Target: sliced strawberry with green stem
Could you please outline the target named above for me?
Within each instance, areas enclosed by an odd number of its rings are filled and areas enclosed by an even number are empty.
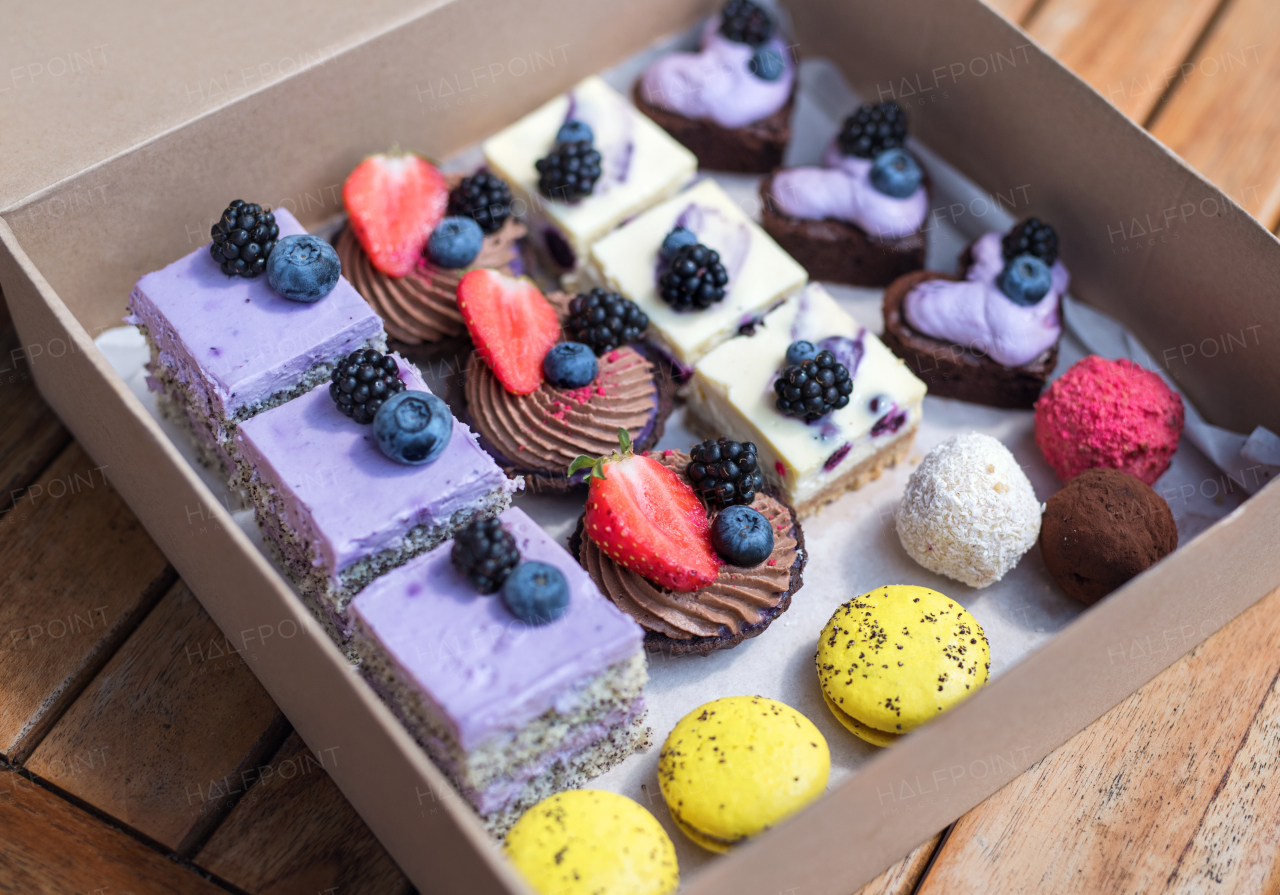
[[[682,592],[694,591],[715,581],[721,564],[711,544],[710,529],[704,505],[687,482],[673,470],[647,455],[632,453],[628,431],[619,428],[620,453],[604,458],[578,457],[568,469],[570,477],[583,469],[591,469],[584,522],[586,534],[615,562],[660,585]]]
[[[532,393],[543,383],[543,360],[549,349],[559,341],[561,329],[556,310],[529,278],[510,277],[492,269],[475,269],[462,276],[457,289],[458,308],[478,353],[508,391],[520,395]]]
[[[413,270],[432,232],[445,215],[449,191],[443,175],[427,160],[414,154],[395,152],[369,156],[351,172],[343,186],[343,198],[354,234],[375,267],[389,276],[403,277]]]

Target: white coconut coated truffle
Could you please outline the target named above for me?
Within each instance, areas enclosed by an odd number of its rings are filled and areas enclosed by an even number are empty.
[[[1012,454],[998,440],[985,434],[965,433],[953,437],[930,452],[911,476],[895,519],[900,542],[911,557],[926,568],[979,589],[1000,580],[1038,539],[1042,510],[1033,488]]]

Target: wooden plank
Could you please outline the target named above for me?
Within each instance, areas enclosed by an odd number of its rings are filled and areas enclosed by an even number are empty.
[[[1188,64],[1194,67],[1150,125],[1153,134],[1232,197],[1272,230],[1280,220],[1280,119],[1274,108],[1280,83],[1280,9],[1274,0],[1232,0]]]
[[[1047,50],[1137,122],[1144,122],[1163,95],[1177,88],[1182,74],[1181,66],[1222,0],[1128,0],[1119,4],[1113,0],[1047,0],[1034,14],[1026,30]]]
[[[312,753],[294,732],[260,775],[258,780],[194,859],[198,866],[244,890],[260,895],[335,891],[344,895],[393,895],[411,891],[410,884],[333,783],[325,769],[343,759],[336,749]]]
[[[84,895],[223,895],[226,893],[193,871],[165,857],[129,835],[106,824],[10,770],[0,769],[0,860],[0,891],[11,893],[69,893]]]
[[[944,835],[944,831],[930,838],[859,890],[855,895],[909,895],[913,892],[928,866]]]
[[[184,854],[199,846],[244,791],[254,772],[287,735],[288,726],[268,695],[181,580],[172,587],[49,732],[25,766],[41,778],[164,846]]]
[[[1027,16],[1040,0],[983,0],[990,6],[1014,23],[1023,23]]]
[[[103,471],[76,443],[65,450],[7,514],[0,515],[0,753],[11,761],[21,761],[172,582],[175,574],[135,517],[106,481]]]
[[[42,346],[22,346],[0,293],[0,402],[5,409],[0,415],[0,513],[11,506],[15,497],[71,442],[71,436],[37,393],[27,357],[45,354]]]
[[[1259,787],[1273,782],[1266,770],[1275,760],[1276,682],[1280,669],[1280,588],[1100,719],[958,821],[918,891],[924,895],[969,890],[978,879],[986,891],[1144,892],[1169,890],[1181,873],[1191,877],[1206,870],[1230,876],[1228,885],[1213,884],[1213,891],[1250,890],[1249,880],[1267,875],[1275,858],[1275,796],[1269,792],[1255,803]],[[1262,811],[1261,829],[1249,832],[1245,855],[1234,836],[1246,826],[1249,807]]]

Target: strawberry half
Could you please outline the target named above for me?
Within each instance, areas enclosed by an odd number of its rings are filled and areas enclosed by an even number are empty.
[[[493,269],[477,269],[464,274],[457,288],[458,308],[478,353],[509,392],[522,395],[534,392],[543,383],[543,360],[548,351],[560,339],[560,324],[555,309],[531,280],[507,276]]]
[[[415,154],[394,152],[367,157],[349,176],[343,185],[343,198],[354,234],[375,267],[389,276],[403,277],[413,270],[432,232],[445,215],[449,192],[444,177],[432,164]]]
[[[615,561],[655,583],[682,592],[694,591],[715,581],[721,564],[712,546],[706,510],[692,488],[670,468],[646,455],[633,455],[626,429],[619,429],[621,452],[608,458],[579,457],[569,468],[570,476],[582,469],[592,468],[584,521],[586,534]]]

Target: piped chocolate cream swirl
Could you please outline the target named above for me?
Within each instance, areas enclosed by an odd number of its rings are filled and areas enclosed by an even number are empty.
[[[545,382],[530,395],[515,395],[507,391],[486,363],[473,353],[468,363],[465,380],[465,395],[470,422],[501,461],[519,468],[561,475],[578,455],[603,456],[617,449],[619,427],[625,428],[638,443],[654,422],[659,398],[654,365],[633,347],[623,346],[598,358],[598,376],[589,386],[569,390],[557,388]],[[555,304],[557,296],[548,296]]]
[[[456,290],[461,277],[471,268],[495,268],[513,276],[524,273],[518,242],[527,232],[526,226],[509,216],[499,230],[485,237],[480,253],[467,269],[446,269],[435,266],[424,257],[419,259],[415,270],[404,277],[392,277],[375,268],[349,226],[344,229],[336,244],[343,274],[357,291],[383,319],[386,331],[391,337],[408,344],[435,342],[463,334],[465,327],[456,302]]]
[[[761,491],[751,505],[767,519],[774,531],[774,550],[765,562],[751,569],[723,564],[714,583],[693,592],[673,592],[616,563],[582,531],[575,538],[578,558],[602,592],[646,629],[648,641],[666,638],[672,652],[705,652],[731,646],[758,633],[789,606],[790,597],[800,587],[804,562],[803,539],[792,508]],[[666,450],[649,454],[682,476],[690,458],[684,452]]]

